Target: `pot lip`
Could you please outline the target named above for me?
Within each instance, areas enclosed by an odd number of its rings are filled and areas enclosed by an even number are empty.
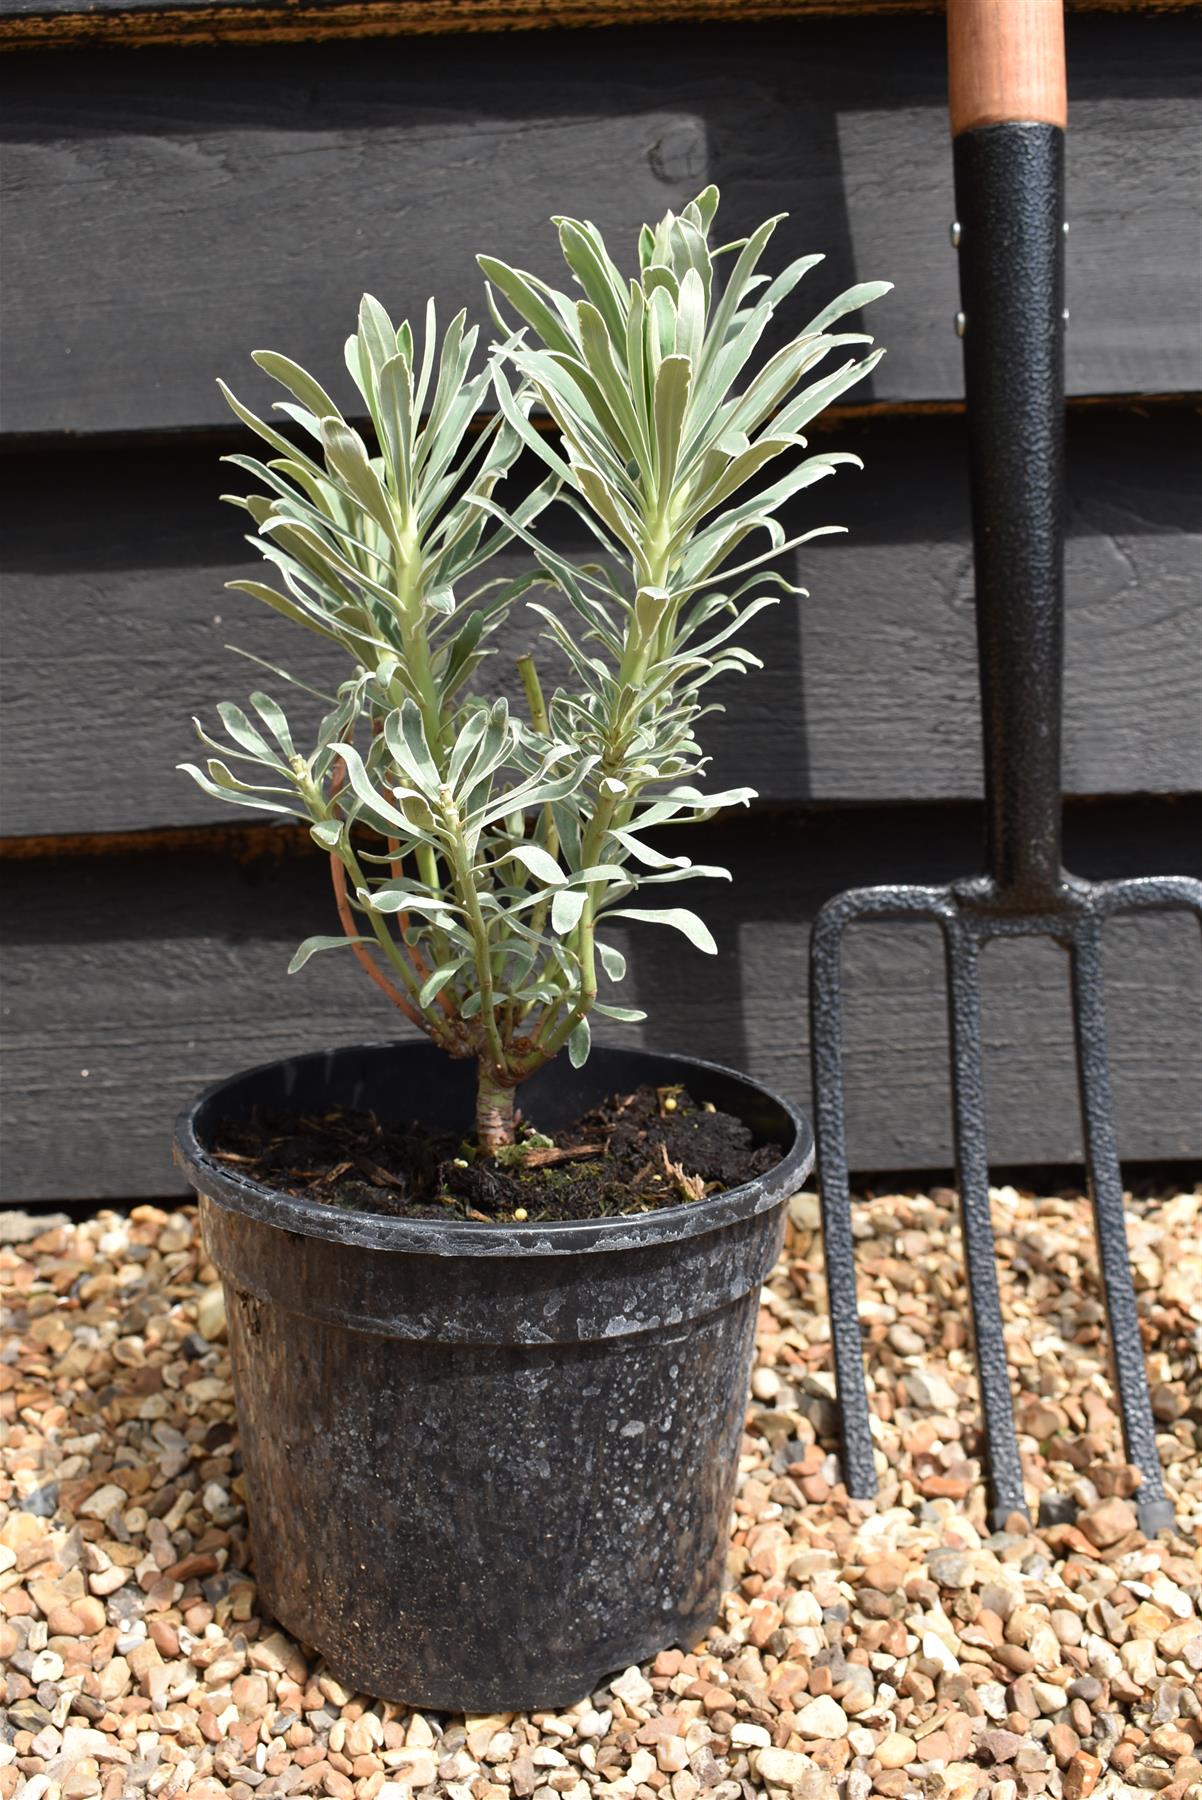
[[[196,1136],[195,1121],[200,1109],[230,1085],[273,1070],[286,1062],[308,1062],[357,1051],[391,1049],[435,1052],[435,1047],[416,1040],[385,1039],[312,1051],[297,1057],[272,1059],[211,1084],[177,1118],[173,1154],[201,1196],[218,1207],[290,1233],[364,1249],[425,1255],[519,1257],[630,1250],[685,1240],[719,1230],[775,1208],[799,1189],[814,1165],[814,1145],[809,1123],[794,1104],[753,1078],[719,1063],[643,1046],[621,1052],[730,1078],[752,1087],[781,1109],[793,1128],[793,1141],[767,1173],[713,1198],[638,1215],[593,1220],[488,1225],[469,1220],[406,1219],[344,1210],[279,1192],[217,1163]]]

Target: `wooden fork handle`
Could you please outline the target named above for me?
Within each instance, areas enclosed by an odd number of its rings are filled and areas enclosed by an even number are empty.
[[[1064,129],[1067,117],[1063,9],[1062,0],[948,0],[949,110],[953,137],[981,126],[1013,121],[1048,123]]]

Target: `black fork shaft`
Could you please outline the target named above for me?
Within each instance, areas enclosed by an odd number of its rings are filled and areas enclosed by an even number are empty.
[[[1008,121],[965,131],[954,142],[965,381],[968,408],[977,619],[989,864],[997,890],[1017,907],[1045,910],[1055,900],[1061,873],[1061,719],[1063,647],[1063,310],[1064,133],[1053,124]]]

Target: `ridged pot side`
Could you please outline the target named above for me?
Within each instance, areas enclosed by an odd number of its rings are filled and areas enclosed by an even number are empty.
[[[440,1128],[454,1104],[442,1056],[422,1044],[339,1051],[253,1072],[211,1092],[180,1123],[179,1150],[200,1192],[204,1240],[224,1282],[258,1585],[271,1612],[358,1690],[440,1711],[526,1710],[571,1704],[611,1672],[672,1643],[695,1644],[717,1615],[760,1288],[780,1249],[784,1199],[802,1183],[811,1163],[809,1130],[788,1105],[725,1070],[646,1052],[599,1051],[558,1087],[553,1064],[532,1113],[553,1127],[609,1093],[682,1080],[697,1097],[754,1117],[758,1133],[782,1143],[782,1161],[764,1177],[716,1200],[582,1226],[485,1226],[351,1216],[237,1181],[203,1153],[204,1132],[222,1116],[278,1103],[285,1088],[299,1111],[320,1086],[324,1105],[373,1105],[382,1118],[418,1117]]]

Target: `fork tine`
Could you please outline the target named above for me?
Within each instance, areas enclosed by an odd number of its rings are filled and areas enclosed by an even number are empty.
[[[874,1498],[877,1488],[858,1314],[844,1113],[841,1029],[841,941],[850,910],[839,898],[820,909],[811,931],[810,1011],[815,1103],[815,1131],[826,1277],[841,1440],[843,1481],[850,1496],[862,1499]]]
[[[977,942],[960,921],[944,920],[956,1166],[978,1376],[986,1442],[992,1524],[999,1527],[1012,1512],[1027,1513],[1014,1421],[1012,1397],[1005,1347],[990,1208],[980,1021],[979,958]]]
[[[1135,1497],[1141,1527],[1148,1536],[1175,1523],[1172,1504],[1166,1495],[1157,1447],[1126,1236],[1121,1172],[1115,1132],[1107,1037],[1100,920],[1086,916],[1077,926],[1072,937],[1071,959],[1077,1068],[1089,1185],[1126,1457],[1143,1475]]]

